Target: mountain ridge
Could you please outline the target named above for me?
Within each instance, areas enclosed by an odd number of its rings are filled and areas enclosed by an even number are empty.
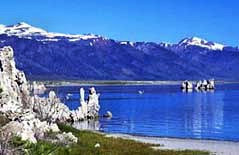
[[[0,25],[0,34],[5,34],[19,36],[25,37],[23,36],[38,35],[42,35],[46,37],[52,38],[57,37],[63,37],[74,38],[85,39],[98,38],[103,37],[101,38],[108,39],[102,36],[88,33],[89,34],[69,34],[53,32],[49,32],[43,29],[36,27],[24,22],[19,22],[19,23],[12,25],[7,26],[3,25]],[[223,47],[225,47],[226,46],[215,42],[205,40],[195,36],[191,37],[187,37],[181,40],[177,43],[167,43],[161,42],[157,44],[161,44],[176,45],[176,44],[180,45],[184,44],[205,47],[212,45],[221,46],[219,47],[212,48],[210,49],[215,50],[220,49],[221,51]],[[118,41],[121,42],[123,44],[130,44],[132,45],[137,42],[129,41]],[[24,34],[25,30],[26,31],[28,32]],[[17,34],[17,30],[19,30],[18,32]],[[28,30],[31,29],[32,31]],[[47,40],[50,41],[52,40]],[[201,42],[201,46],[200,44]]]
[[[73,34],[67,34],[48,32],[42,29],[34,27],[25,23],[21,23],[9,26],[0,26],[0,47],[7,46],[12,46],[16,52],[16,61],[17,67],[25,71],[28,78],[35,79],[69,79],[92,80],[175,80],[211,78],[230,80],[239,80],[239,72],[237,68],[239,65],[239,51],[237,47],[232,47],[204,40],[197,37],[186,38],[175,44],[147,42],[141,42],[119,41],[92,34],[81,35]]]

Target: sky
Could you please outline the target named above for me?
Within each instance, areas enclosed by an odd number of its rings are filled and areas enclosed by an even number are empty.
[[[177,43],[183,38],[195,36],[211,41],[233,46],[239,46],[239,0],[174,0],[40,0],[36,1],[32,0],[2,0],[0,3],[0,24],[8,25],[15,24],[19,22],[25,22],[31,25],[42,28],[48,31],[75,34],[82,34],[91,33],[100,35],[109,38],[124,41],[143,41],[162,42]]]

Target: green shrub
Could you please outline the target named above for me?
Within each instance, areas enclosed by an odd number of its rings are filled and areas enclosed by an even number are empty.
[[[132,140],[128,140],[120,138],[113,138],[107,137],[103,134],[89,131],[80,131],[70,126],[59,124],[59,129],[63,132],[72,132],[79,139],[77,144],[74,144],[67,146],[59,144],[54,144],[50,142],[44,140],[38,141],[37,145],[26,142],[22,142],[18,137],[14,141],[16,146],[24,145],[25,154],[28,155],[149,155],[147,154],[154,155],[209,155],[209,152],[187,150],[183,151],[163,150],[156,150],[151,147],[154,146],[159,146],[157,145],[137,142]],[[96,142],[100,144],[100,147],[96,148],[95,147]]]

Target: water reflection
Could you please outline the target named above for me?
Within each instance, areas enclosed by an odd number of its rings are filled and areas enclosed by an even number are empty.
[[[220,133],[223,126],[224,109],[224,101],[223,103],[224,94],[223,92],[219,92],[215,94],[205,93],[201,93],[195,94],[195,95],[190,102],[193,102],[187,104],[193,104],[192,110],[192,114],[188,113],[189,117],[185,117],[187,120],[184,121],[188,122],[192,121],[192,124],[188,123],[185,127],[188,131],[192,130],[193,137],[200,138],[205,137],[203,136],[208,136],[209,132],[218,133]],[[190,118],[190,115],[192,115],[192,118]]]
[[[118,132],[155,136],[178,137],[197,138],[222,139],[223,135],[226,131],[224,129],[224,91],[219,90],[215,92],[201,92],[183,93],[179,91],[178,92],[149,94],[146,93],[142,95],[137,99],[134,94],[111,94],[117,97],[126,98],[119,100],[106,100],[102,106],[102,110],[112,110],[115,117],[119,117],[119,120],[115,121],[114,120],[108,121],[101,120],[103,130],[110,132]],[[131,99],[128,95],[132,97]]]
[[[93,120],[88,120],[76,122],[73,123],[72,126],[77,129],[82,130],[100,130],[100,124],[98,120],[94,120],[92,119]]]
[[[113,118],[109,120],[101,118],[99,121],[75,123],[74,126],[80,129],[103,130],[106,132],[125,133],[152,136],[162,136],[171,137],[190,138],[209,139],[232,140],[239,141],[239,114],[237,111],[239,108],[238,100],[239,102],[239,85],[231,87],[221,86],[214,92],[199,92],[183,93],[178,87],[172,86],[100,86],[95,88],[102,94],[100,100],[101,108],[100,112],[102,116],[108,110],[113,113]],[[78,93],[74,94],[66,103],[66,105],[75,107],[78,103]],[[65,95],[73,90],[64,88],[64,91],[58,90]],[[144,94],[139,94],[137,90],[144,90]]]

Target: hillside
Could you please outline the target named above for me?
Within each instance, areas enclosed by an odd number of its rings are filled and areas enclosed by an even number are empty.
[[[193,80],[205,78],[214,78],[217,80],[239,80],[239,51],[238,47],[231,47],[208,41],[196,37],[186,38],[176,44],[157,43],[149,42],[139,42],[119,41],[92,34],[80,35],[74,35],[48,32],[42,29],[34,27],[25,23],[17,23],[19,24],[7,26],[0,25],[0,48],[7,45],[13,47],[15,54],[15,58],[17,67],[25,72],[28,78],[33,79],[67,79],[90,80],[180,80],[189,79]]]

